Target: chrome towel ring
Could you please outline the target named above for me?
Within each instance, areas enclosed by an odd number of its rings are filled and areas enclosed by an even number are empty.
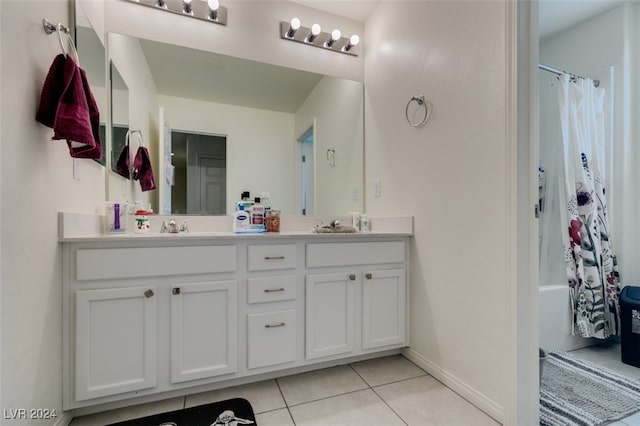
[[[426,101],[423,95],[418,96],[414,96],[409,100],[405,109],[405,114],[407,122],[413,127],[418,128],[423,126],[429,120],[432,110],[432,104],[428,101]],[[419,106],[424,107],[424,115],[420,121],[416,120],[412,120],[409,116],[409,109],[412,103],[413,101]],[[421,115],[416,112],[415,111],[412,117],[416,118],[416,114]]]

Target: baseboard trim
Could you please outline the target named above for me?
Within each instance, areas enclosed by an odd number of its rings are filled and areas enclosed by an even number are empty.
[[[72,421],[74,416],[72,411],[64,411],[60,410],[59,412],[61,413],[56,419],[56,420],[53,426],[68,426],[71,422]]]
[[[432,376],[456,393],[497,421],[502,425],[504,421],[504,412],[503,407],[487,397],[476,389],[444,370],[422,355],[410,348],[406,348],[401,351],[404,356],[426,371]]]

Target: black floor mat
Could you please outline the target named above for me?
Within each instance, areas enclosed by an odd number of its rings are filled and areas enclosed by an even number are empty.
[[[225,426],[256,425],[255,416],[252,408],[250,404],[247,400],[240,398],[232,399],[170,412],[139,418],[123,422],[115,423],[107,426]]]

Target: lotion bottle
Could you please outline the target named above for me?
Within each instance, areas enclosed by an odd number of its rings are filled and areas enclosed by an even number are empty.
[[[250,218],[249,213],[244,210],[244,205],[240,204],[237,211],[233,215],[233,232],[242,232],[250,228]]]

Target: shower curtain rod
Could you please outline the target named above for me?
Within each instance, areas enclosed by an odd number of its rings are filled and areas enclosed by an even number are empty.
[[[539,69],[550,72],[559,76],[563,74],[567,74],[573,79],[582,79],[586,78],[575,74],[563,71],[548,66],[546,65],[540,64],[538,65]],[[599,87],[600,81],[598,80],[593,80],[595,88]]]

